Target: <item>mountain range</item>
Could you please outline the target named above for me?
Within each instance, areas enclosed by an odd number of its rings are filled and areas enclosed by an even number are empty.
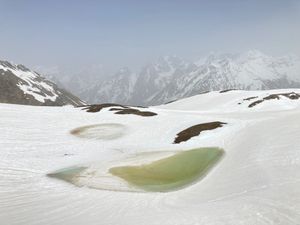
[[[261,90],[291,88],[300,88],[300,59],[296,56],[292,55],[280,57],[269,56],[257,50],[253,50],[238,54],[210,54],[195,62],[191,62],[176,56],[166,56],[158,58],[155,62],[147,64],[138,72],[133,72],[127,67],[121,68],[115,75],[111,76],[103,75],[103,71],[99,71],[99,76],[95,73],[83,72],[72,76],[68,76],[60,73],[49,75],[45,78],[38,73],[29,69],[22,65],[18,65],[5,61],[0,61],[0,102],[9,103],[39,105],[81,105],[85,103],[78,98],[80,98],[90,104],[97,103],[115,103],[129,105],[138,105],[142,106],[157,105],[209,91],[234,89],[249,90]],[[73,96],[68,90],[80,97]]]
[[[71,90],[84,100],[90,103],[109,102],[132,105],[139,105],[144,106],[161,104],[208,91],[232,89],[253,90],[262,90],[282,88],[300,88],[300,59],[296,56],[292,55],[280,57],[269,56],[257,50],[252,50],[238,54],[211,54],[195,62],[190,62],[179,57],[175,56],[168,56],[160,57],[156,62],[150,63],[142,68],[140,72],[133,72],[128,68],[122,68],[113,76],[107,76],[106,79],[97,80],[97,78],[92,79],[84,74],[80,77],[69,78],[69,81],[64,80],[63,85],[67,88],[72,87]]]

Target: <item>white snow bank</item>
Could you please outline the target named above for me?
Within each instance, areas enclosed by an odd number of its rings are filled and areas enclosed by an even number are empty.
[[[300,220],[300,150],[299,137],[300,111],[299,107],[282,110],[282,105],[269,111],[255,110],[232,105],[235,101],[255,95],[264,95],[268,92],[251,92],[212,93],[175,102],[169,105],[150,109],[159,115],[147,118],[131,115],[117,115],[105,110],[98,113],[87,113],[77,108],[65,107],[36,107],[0,104],[0,188],[0,221],[4,224],[16,225],[31,224],[39,225],[50,224],[54,225],[67,224],[73,225],[112,224],[136,225],[140,224],[151,225],[166,224],[190,225],[194,224],[213,225],[227,224],[256,225],[298,225]],[[226,150],[226,156],[201,182],[179,191],[166,193],[137,193],[96,190],[85,187],[80,188],[65,182],[47,177],[46,174],[66,167],[103,162],[99,167],[105,167],[107,162],[118,161],[132,155],[162,151],[167,152],[205,146],[218,146]],[[99,123],[121,123],[128,128],[127,134],[117,139],[107,141],[79,138],[68,133],[72,128]],[[218,120],[229,124],[217,130],[204,132],[186,142],[177,145],[171,144],[178,132],[192,125]],[[225,106],[230,107],[231,113],[224,113]]]

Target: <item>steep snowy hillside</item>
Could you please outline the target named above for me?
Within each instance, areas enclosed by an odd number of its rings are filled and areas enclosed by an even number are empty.
[[[100,105],[86,108],[60,107],[38,107],[7,104],[0,104],[0,147],[0,224],[19,225],[29,224],[40,225],[48,224],[55,225],[92,225],[96,224],[107,225],[115,224],[134,225],[159,225],[163,224],[178,225],[219,225],[223,224],[258,225],[298,225],[300,220],[300,129],[300,89],[286,89],[288,90],[211,92],[184,99],[165,105],[147,108],[128,108],[118,105]],[[130,168],[148,168],[149,163],[159,162],[160,166],[171,156],[179,156],[193,149],[204,148],[208,152],[217,148],[223,149],[223,157],[206,174],[188,185],[169,192],[146,191],[115,175],[110,170],[126,166]],[[143,114],[129,114],[136,111],[153,111],[152,116],[143,116]],[[185,158],[184,168],[190,168],[189,159],[194,165],[196,158]],[[150,174],[150,186],[155,177],[151,168],[145,175]],[[183,142],[174,142],[181,134],[186,135]],[[172,173],[172,169],[165,167],[160,170]],[[127,110],[125,114],[116,114],[121,110]],[[149,182],[149,176],[144,178]],[[192,132],[185,132],[188,128]]]
[[[82,105],[83,103],[81,100],[70,93],[64,90],[59,88],[53,83],[47,80],[35,72],[30,70],[22,65],[16,65],[6,61],[0,61],[0,102],[5,103],[23,104],[34,105],[48,105],[57,106],[69,104],[72,105]]]
[[[300,87],[300,59],[294,56],[282,57],[270,57],[256,50],[247,52],[240,54],[212,54],[194,63],[187,62],[175,56],[169,57],[162,57],[158,61],[143,68],[139,74],[133,76],[129,74],[123,74],[121,83],[119,74],[107,82],[101,82],[96,84],[92,87],[86,89],[82,97],[92,103],[109,102],[137,105],[155,105],[213,90],[239,89],[244,90],[261,90],[281,88],[295,88]]]

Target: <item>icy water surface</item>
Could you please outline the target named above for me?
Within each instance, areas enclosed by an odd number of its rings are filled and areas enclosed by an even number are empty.
[[[190,150],[177,152],[173,155],[155,160],[149,161],[148,157],[152,157],[146,154],[133,163],[130,165],[115,166],[112,164],[109,168],[99,167],[88,167],[76,166],[64,169],[48,174],[49,177],[57,178],[71,183],[79,187],[84,186],[97,189],[120,191],[165,192],[177,190],[185,187],[200,180],[219,160],[223,156],[224,152],[222,149],[216,148],[199,148]],[[136,165],[137,161],[141,161],[142,162]]]
[[[169,157],[158,160],[148,164],[136,166],[126,166],[114,167],[109,169],[110,173],[125,180],[130,184],[147,191],[164,192],[180,189],[198,180],[205,175],[212,166],[221,158],[224,153],[223,149],[215,148],[199,148],[181,152]]]

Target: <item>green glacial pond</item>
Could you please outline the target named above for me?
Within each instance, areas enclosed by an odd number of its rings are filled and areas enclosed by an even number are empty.
[[[220,160],[224,153],[223,149],[217,148],[199,148],[190,150],[181,151],[172,155],[146,164],[134,165],[129,165],[107,168],[73,167],[64,169],[48,174],[49,177],[57,178],[71,183],[79,187],[84,186],[92,188],[119,191],[126,190],[132,190],[132,188],[137,191],[160,192],[165,192],[177,190],[185,187],[198,181],[206,175],[211,168]],[[112,186],[108,187],[107,186],[108,177],[112,181],[117,181]],[[120,188],[119,179],[123,180],[124,187]],[[146,153],[143,157],[149,157]]]
[[[123,179],[131,185],[146,191],[159,192],[165,192],[177,190],[187,186],[199,180],[218,162],[224,153],[223,149],[217,148],[199,148],[180,152],[172,156],[155,161],[151,163],[137,166],[126,166],[114,167],[109,169],[110,173]]]

